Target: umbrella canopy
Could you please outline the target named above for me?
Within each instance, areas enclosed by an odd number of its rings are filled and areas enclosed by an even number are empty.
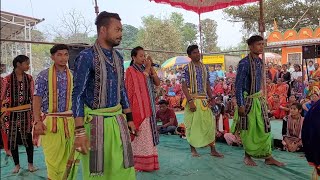
[[[180,65],[188,64],[191,60],[189,57],[185,56],[176,56],[178,57],[173,57],[165,61],[161,66],[163,68],[168,68]]]
[[[260,1],[258,0],[151,0],[149,1],[153,1],[157,3],[162,3],[169,4],[172,6],[185,9],[186,10],[195,12],[199,14],[205,13],[208,12],[219,9],[225,8],[231,6],[237,6],[242,5],[246,3],[255,2]]]
[[[267,63],[271,62],[275,64],[279,64],[281,62],[282,56],[276,53],[268,52],[263,53],[265,54],[265,59],[266,63]],[[260,53],[259,57],[262,58],[262,56]]]

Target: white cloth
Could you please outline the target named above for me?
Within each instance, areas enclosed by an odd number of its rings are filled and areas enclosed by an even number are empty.
[[[169,80],[176,79],[176,75],[174,74],[169,74],[168,77]]]
[[[310,71],[314,71],[315,69],[314,65],[310,66],[309,65],[307,66],[308,68],[309,73]]]
[[[302,72],[300,71],[297,72],[295,71],[291,73],[291,79],[292,81],[297,79],[298,77],[302,77]]]
[[[222,132],[224,131],[223,126],[223,118],[222,114],[220,114],[219,119],[218,125],[218,129],[221,133]]]

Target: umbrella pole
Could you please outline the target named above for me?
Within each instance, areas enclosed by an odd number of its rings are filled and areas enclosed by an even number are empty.
[[[200,41],[200,48],[201,60],[202,62],[203,54],[203,44],[202,35],[201,20],[201,13],[198,13],[199,27]]]
[[[94,6],[96,16],[98,16],[99,12],[99,8],[98,5],[97,0],[94,1],[95,5],[95,8]]]
[[[260,35],[264,38],[265,27],[264,16],[263,0],[260,0],[259,3],[260,14],[259,21],[259,29]],[[267,91],[266,78],[266,67],[265,69],[266,63],[264,49],[263,50],[262,57],[263,71],[262,75],[263,81],[263,85],[262,89],[265,97],[267,100],[267,94],[266,89]],[[266,40],[265,42],[267,42]]]

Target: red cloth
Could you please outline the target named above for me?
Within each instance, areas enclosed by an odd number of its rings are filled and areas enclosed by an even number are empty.
[[[166,124],[171,121],[169,120],[172,118],[174,119],[174,123],[173,126],[178,126],[178,123],[174,110],[173,110],[169,108],[167,108],[167,110],[163,112],[161,110],[157,111],[156,116],[157,121],[159,118],[161,121],[163,126],[164,125]]]
[[[222,133],[228,133],[230,132],[229,119],[228,115],[226,114],[222,116],[223,120],[223,126],[224,132]],[[220,115],[218,116],[216,116],[216,124],[217,130],[219,130],[218,127],[219,129],[219,125],[218,122],[219,124],[219,119]]]
[[[233,72],[227,72],[226,74],[226,78],[236,78],[236,74]]]
[[[146,76],[141,72],[135,69],[135,68],[131,66],[126,70],[126,74],[125,85],[127,90],[130,106],[132,111],[133,119],[136,129],[139,130],[139,128],[144,119],[150,117],[152,112],[151,109],[151,104],[149,95],[147,87]]]
[[[154,2],[161,3],[169,4],[172,6],[179,8],[183,8],[183,9],[195,12],[199,14],[214,11],[212,10],[222,9],[231,6],[239,6],[244,4],[258,1],[259,0],[214,0],[208,1],[210,0],[203,1],[195,0],[187,1],[179,0],[181,1],[165,0],[153,0]]]
[[[285,102],[279,103],[272,101],[270,103],[271,114],[277,119],[283,119],[286,115],[286,111],[281,109],[280,110],[280,106],[285,107],[287,106],[287,103]]]
[[[223,83],[221,82],[217,83],[213,88],[213,93],[214,95],[218,95],[219,92],[221,94],[219,95],[224,94],[224,92]]]

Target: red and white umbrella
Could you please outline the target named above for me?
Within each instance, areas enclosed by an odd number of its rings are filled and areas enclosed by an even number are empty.
[[[231,6],[237,6],[242,5],[246,3],[256,2],[259,0],[149,0],[158,3],[162,3],[169,4],[172,6],[185,9],[186,10],[195,12],[198,14],[200,14],[213,11],[214,10],[225,8]]]
[[[231,6],[238,6],[242,5],[246,3],[256,2],[260,0],[148,0],[158,3],[168,4],[174,7],[180,8],[197,13],[199,16],[199,22],[200,42],[201,47],[200,49],[202,55],[202,40],[201,31],[200,16],[202,13],[211,12],[211,11],[220,9],[225,8]]]

